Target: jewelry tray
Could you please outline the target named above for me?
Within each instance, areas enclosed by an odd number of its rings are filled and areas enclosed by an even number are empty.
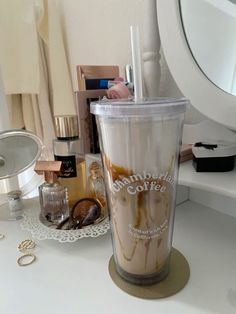
[[[74,242],[80,239],[88,237],[97,237],[106,234],[110,227],[109,218],[107,217],[99,223],[90,225],[76,230],[60,230],[53,228],[49,227],[43,223],[40,217],[40,207],[38,199],[24,200],[24,211],[23,218],[21,222],[21,228],[30,232],[33,237],[39,240],[43,240],[50,239],[56,240],[60,242]]]

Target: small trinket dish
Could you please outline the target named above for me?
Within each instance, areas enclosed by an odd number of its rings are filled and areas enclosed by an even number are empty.
[[[33,201],[27,202],[25,206],[23,217],[21,224],[22,229],[30,232],[33,238],[40,240],[52,239],[61,242],[74,242],[80,239],[88,237],[97,237],[106,234],[110,228],[109,217],[103,217],[103,219],[96,219],[94,223],[83,227],[79,229],[69,229],[71,230],[56,229],[57,225],[53,224],[49,222],[44,218],[40,214],[40,206],[37,198]]]

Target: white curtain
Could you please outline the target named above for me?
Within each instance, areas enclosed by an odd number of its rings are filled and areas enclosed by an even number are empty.
[[[75,109],[71,82],[62,34],[62,29],[60,19],[60,9],[58,0],[37,0],[33,1],[25,0],[0,0],[0,19],[1,23],[0,32],[0,64],[2,69],[3,79],[9,109],[12,128],[25,128],[37,134],[43,141],[48,150],[52,151],[52,141],[55,136],[53,122],[53,115],[58,114],[75,114]]]
[[[39,37],[39,77],[40,81],[38,93],[36,94],[15,94],[7,95],[7,101],[9,106],[9,110],[10,114],[11,124],[13,128],[24,128],[38,135],[43,141],[50,154],[52,151],[52,140],[55,136],[53,124],[53,118],[52,109],[50,105],[49,85],[48,70],[46,64],[45,55],[43,47],[43,43]]]

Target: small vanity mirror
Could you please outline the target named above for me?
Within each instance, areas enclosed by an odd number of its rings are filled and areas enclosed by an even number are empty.
[[[189,47],[194,58],[199,67],[212,83],[216,85],[223,90],[231,94],[236,95],[236,11],[236,0],[180,0],[180,9],[184,30]]]
[[[0,132],[0,180],[9,178],[15,176],[19,174],[27,169],[32,166],[39,157],[41,153],[42,147],[41,140],[37,136],[30,132],[22,130],[10,130],[8,131]]]
[[[39,137],[29,131],[23,130],[17,130],[13,129],[0,132],[0,214],[0,220],[14,220],[22,218],[22,211],[23,205],[21,201],[21,197],[28,197],[32,191],[36,189],[38,185],[41,181],[41,177],[37,176],[31,168],[39,157],[41,156],[43,145]]]

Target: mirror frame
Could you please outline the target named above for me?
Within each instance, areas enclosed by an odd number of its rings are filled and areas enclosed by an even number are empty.
[[[178,86],[186,98],[188,98],[194,107],[207,117],[232,129],[236,130],[236,96],[230,94],[222,90],[209,80],[201,70],[193,57],[188,45],[185,35],[182,22],[179,0],[157,0],[157,13],[159,29],[163,52],[170,71]]]

